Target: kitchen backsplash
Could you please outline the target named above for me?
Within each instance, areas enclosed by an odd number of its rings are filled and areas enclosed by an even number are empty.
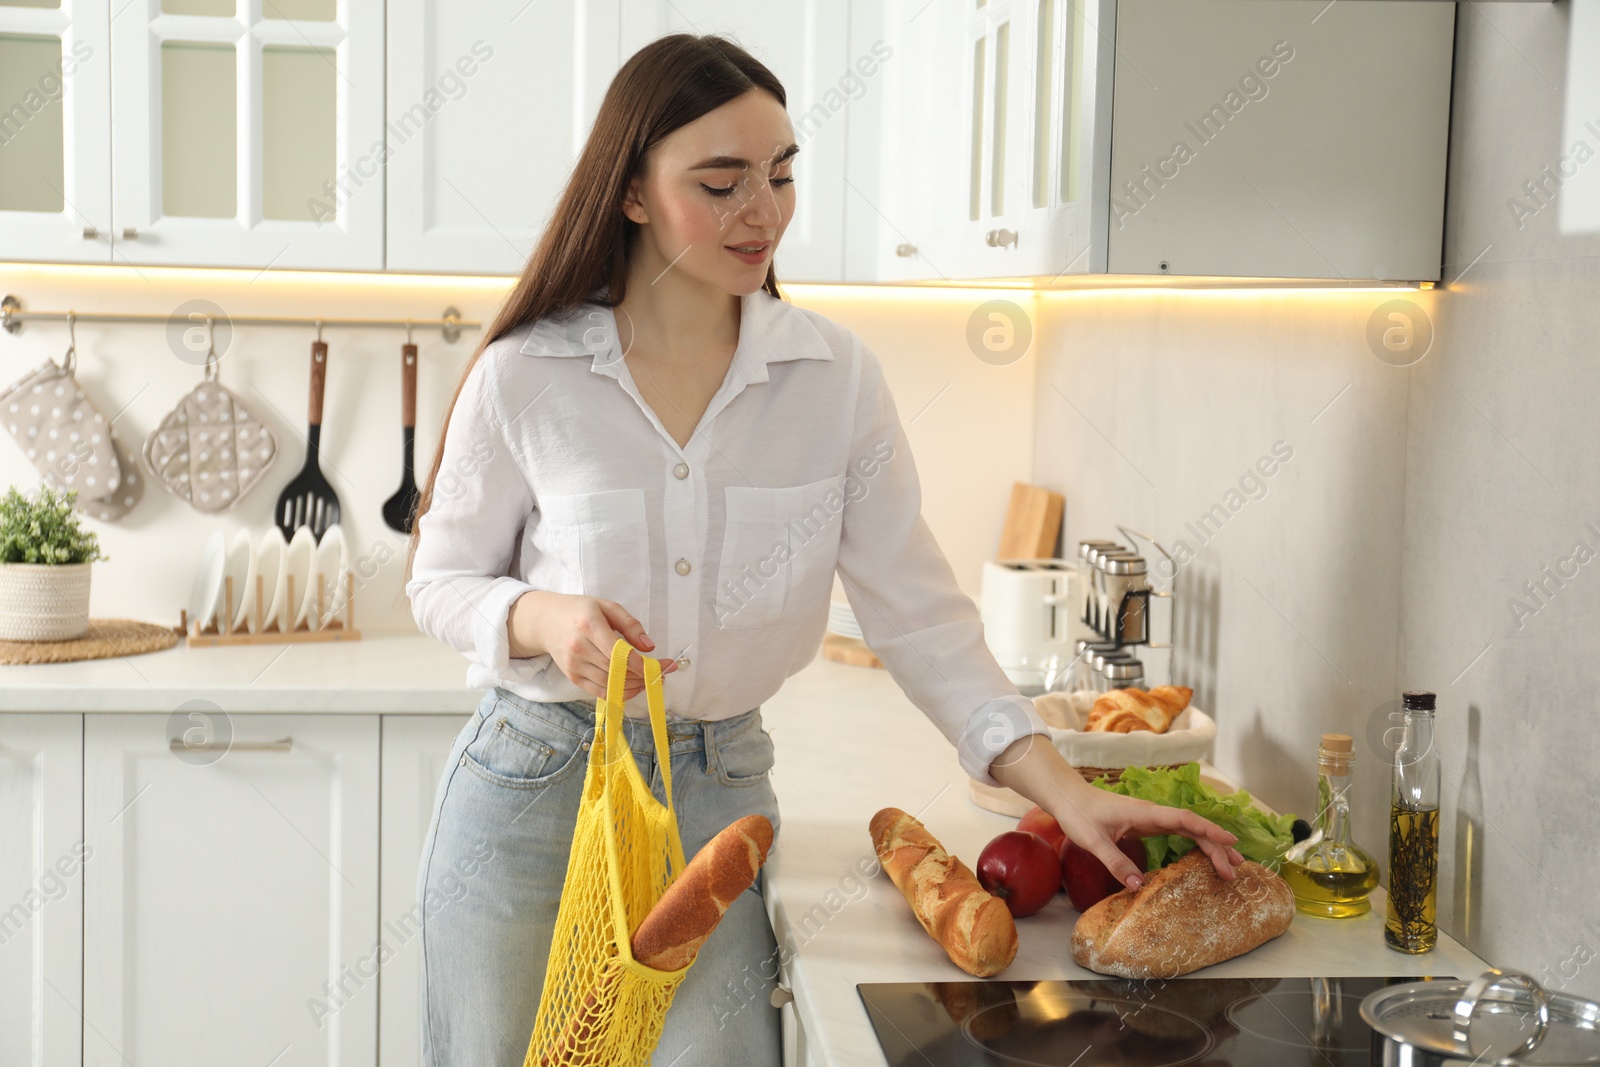
[[[789,296],[856,329],[884,364],[923,479],[925,517],[951,559],[965,590],[976,598],[982,561],[994,555],[1012,482],[1030,477],[1033,369],[1030,357],[1000,367],[975,359],[965,340],[968,316],[986,292],[907,290],[891,293],[799,285]],[[302,466],[306,448],[307,394],[312,328],[238,327],[225,351],[219,381],[239,395],[277,438],[279,452],[267,474],[230,512],[203,515],[155,484],[121,523],[92,523],[111,559],[95,567],[90,614],[175,624],[187,598],[199,552],[214,529],[266,531],[278,493]],[[210,300],[232,315],[375,317],[438,317],[448,304],[485,325],[493,317],[507,284],[483,279],[361,279],[325,274],[108,270],[0,265],[0,292],[16,293],[29,308],[169,313],[194,299]],[[329,352],[321,447],[321,468],[341,500],[344,529],[357,582],[356,622],[363,629],[414,629],[403,589],[405,538],[385,525],[379,508],[400,484],[400,358],[403,330],[324,329]],[[77,323],[78,382],[108,419],[130,457],[173,405],[202,379],[197,355],[159,325]],[[418,330],[417,470],[428,470],[449,396],[480,335],[468,330],[452,345],[434,331]],[[30,321],[18,335],[0,337],[0,379],[7,383],[67,349],[65,324]],[[8,434],[0,437],[0,485],[36,486],[38,473]]]

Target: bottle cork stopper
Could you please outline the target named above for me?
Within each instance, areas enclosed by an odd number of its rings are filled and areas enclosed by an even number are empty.
[[[1331,733],[1321,735],[1321,747],[1331,753],[1349,753],[1353,751],[1353,741],[1350,735]]]

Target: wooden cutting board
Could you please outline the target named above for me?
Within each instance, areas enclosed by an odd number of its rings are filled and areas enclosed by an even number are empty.
[[[1064,496],[1041,487],[1014,482],[997,559],[1041,559],[1054,557],[1064,510]]]

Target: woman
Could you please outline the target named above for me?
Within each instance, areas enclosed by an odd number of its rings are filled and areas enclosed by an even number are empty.
[[[781,825],[768,774],[774,754],[759,707],[818,651],[836,568],[871,646],[915,704],[944,732],[975,779],[1007,785],[1044,807],[1130,886],[1141,874],[1111,843],[1127,830],[1194,836],[1226,878],[1240,860],[1230,834],[1192,814],[1091,789],[1049,745],[1044,726],[987,652],[978,616],[922,520],[915,466],[877,361],[850,330],[781,301],[771,262],[794,211],[794,139],[782,86],[762,64],[724,38],[673,35],[646,45],[615,75],[574,173],[536,251],[459,383],[419,508],[406,585],[419,626],[470,659],[468,685],[491,690],[458,737],[438,790],[421,866],[424,1063],[478,1067],[521,1064],[537,1010],[595,714],[616,638],[664,660],[675,798],[686,857],[734,819],[756,812]],[[766,1064],[779,1062],[778,1012],[768,1002],[777,949],[758,884],[732,906],[678,991],[653,1062]],[[659,795],[661,783],[642,700],[626,719],[632,752]],[[630,701],[643,687],[635,652],[625,692]],[[768,979],[768,990],[747,990],[751,974]]]

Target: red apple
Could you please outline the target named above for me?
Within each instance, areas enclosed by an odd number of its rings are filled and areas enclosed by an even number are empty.
[[[981,852],[976,867],[976,875],[985,889],[1005,902],[1013,917],[1019,918],[1034,914],[1044,908],[1058,891],[1060,869],[1058,856],[1040,836],[1026,831],[1007,831],[994,838]]]
[[[1091,852],[1069,840],[1064,840],[1059,853],[1062,888],[1066,891],[1073,906],[1082,912],[1123,887],[1100,859]],[[1142,839],[1129,833],[1116,842],[1117,846],[1136,866],[1140,872],[1144,872],[1147,864],[1147,853]]]
[[[1031,832],[1041,837],[1055,851],[1059,853],[1065,834],[1054,817],[1036,805],[1028,811],[1019,821],[1017,830]]]

